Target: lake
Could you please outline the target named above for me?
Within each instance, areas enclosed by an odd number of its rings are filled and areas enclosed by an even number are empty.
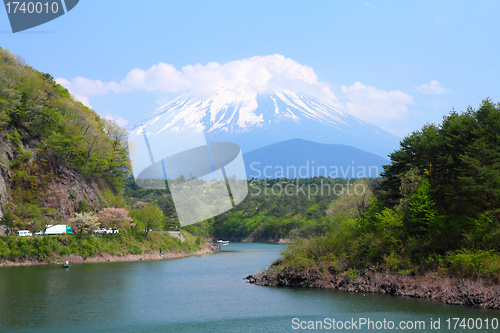
[[[296,332],[299,327],[329,328],[334,318],[337,325],[348,325],[364,323],[356,332],[385,332],[382,326],[385,318],[387,326],[394,322],[396,332],[456,332],[475,332],[474,327],[483,326],[478,332],[500,332],[498,325],[499,311],[447,305],[427,300],[404,298],[382,295],[348,293],[331,290],[272,288],[248,284],[243,278],[264,269],[278,257],[283,245],[249,243],[232,243],[215,254],[171,260],[72,265],[70,269],[64,269],[59,266],[15,267],[0,268],[0,332],[230,332]],[[430,323],[440,320],[441,329],[431,329]],[[397,330],[401,321],[413,330]],[[455,322],[454,318],[464,318],[463,322]],[[447,328],[447,318],[452,329]],[[350,330],[335,330],[345,332]]]

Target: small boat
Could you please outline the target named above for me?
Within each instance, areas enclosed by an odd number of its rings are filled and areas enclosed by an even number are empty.
[[[228,240],[224,240],[220,239],[216,241],[218,242],[217,243],[221,244],[222,245],[229,245],[229,241]]]
[[[70,266],[68,260],[66,260],[66,261],[63,265],[62,267],[65,268],[69,268]]]

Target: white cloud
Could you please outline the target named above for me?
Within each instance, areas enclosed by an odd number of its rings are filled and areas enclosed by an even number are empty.
[[[361,119],[377,124],[382,124],[407,118],[409,114],[408,106],[414,103],[413,97],[399,90],[384,91],[372,86],[367,86],[359,82],[355,82],[351,87],[342,86],[341,89],[345,97],[351,101],[345,104],[348,112]]]
[[[224,91],[236,96],[244,96],[251,97],[259,93],[274,90],[284,91],[288,90],[305,92],[313,97],[337,101],[334,93],[330,91],[328,84],[319,81],[312,68],[301,64],[289,58],[277,55],[257,56],[246,59],[233,61],[223,64],[212,62],[205,65],[198,64],[185,66],[179,70],[170,64],[160,63],[146,70],[137,68],[132,70],[120,81],[104,82],[81,77],[77,77],[70,82],[64,79],[57,79],[59,83],[80,98],[111,93],[119,93],[139,90],[171,94],[191,93],[212,95],[216,92]]]
[[[91,108],[92,107],[90,103],[90,101],[88,95],[84,94],[83,95],[77,87],[75,92],[75,89],[73,86],[72,82],[69,81],[63,78],[56,78],[55,81],[59,84],[68,89],[69,93],[73,96],[75,100],[79,101],[86,106]]]
[[[452,91],[449,89],[442,88],[439,81],[435,80],[432,80],[428,83],[426,83],[421,85],[414,88],[414,90],[423,94],[436,95],[449,93]]]
[[[114,122],[121,127],[123,127],[127,126],[129,122],[121,117],[114,115],[110,115],[108,114],[103,118],[109,121],[113,121]]]
[[[172,65],[163,62],[152,66],[148,69],[142,69],[136,68],[127,73],[121,80],[105,82],[81,77],[77,77],[70,81],[61,78],[56,81],[65,87],[79,100],[86,105],[90,106],[89,100],[92,96],[116,93],[126,93],[134,91],[146,91],[156,93],[159,103],[163,103],[176,95],[185,93],[211,96],[215,95],[224,96],[225,101],[232,96],[235,100],[253,100],[256,94],[271,91],[281,92],[286,91],[301,92],[318,99],[339,105],[340,103],[328,84],[320,81],[312,68],[301,64],[282,55],[275,54],[266,56],[255,56],[250,58],[223,63],[211,62],[204,65],[200,64],[188,65],[178,69]],[[344,109],[359,118],[377,124],[385,124],[407,118],[409,113],[407,106],[414,103],[413,97],[399,90],[384,91],[372,86],[368,86],[356,81],[352,86],[341,86],[342,98],[346,101]]]

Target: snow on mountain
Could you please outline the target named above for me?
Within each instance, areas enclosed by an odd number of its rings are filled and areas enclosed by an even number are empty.
[[[279,90],[262,93],[251,93],[245,90],[230,89],[232,90],[219,89],[211,96],[181,95],[158,109],[153,114],[137,124],[130,131],[138,135],[145,130],[151,138],[169,133],[204,132],[207,141],[227,141],[239,144],[243,153],[281,141],[298,138],[321,143],[338,144],[345,144],[384,156],[398,147],[398,138],[383,130],[359,119],[343,111],[331,101],[313,98],[305,94],[287,90]]]

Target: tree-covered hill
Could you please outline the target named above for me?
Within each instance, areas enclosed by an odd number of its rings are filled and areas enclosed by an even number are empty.
[[[493,283],[500,283],[500,105],[485,99],[477,110],[470,108],[462,114],[453,112],[439,125],[427,125],[402,140],[400,149],[391,154],[392,163],[385,168],[383,181],[370,200],[370,208],[358,216],[340,214],[325,234],[306,241],[298,241],[285,252],[283,259],[270,268],[268,278],[272,278],[281,272],[302,272],[314,269],[327,279],[327,275],[343,275],[353,280],[364,269],[408,275],[418,275],[430,272],[458,277],[483,278]],[[345,193],[336,203],[344,201]],[[344,209],[336,209],[341,213]]]
[[[338,220],[340,215],[358,216],[360,211],[366,210],[368,206],[367,198],[371,195],[373,188],[378,187],[380,179],[336,179],[321,177],[302,179],[253,179],[249,181],[249,194],[243,201],[234,208],[209,220],[184,227],[189,232],[209,238],[221,238],[233,241],[258,242],[277,242],[281,240],[289,241],[294,238],[307,238],[323,234]],[[173,201],[169,191],[141,189],[136,186],[133,178],[129,178],[125,186],[124,196],[130,207],[150,202],[157,204],[162,210],[167,220],[167,227],[171,228],[179,224],[177,218]],[[342,196],[342,192],[362,192],[361,196]],[[338,213],[337,208],[341,210],[342,214]]]
[[[99,116],[92,110],[80,103],[73,100],[68,91],[54,81],[52,76],[38,71],[25,64],[23,60],[0,48],[0,215],[7,215],[9,221],[15,220],[20,226],[29,224],[42,225],[48,221],[60,220],[73,217],[75,212],[99,209],[121,198],[114,196],[121,190],[123,177],[128,173],[127,148],[123,129]]]

